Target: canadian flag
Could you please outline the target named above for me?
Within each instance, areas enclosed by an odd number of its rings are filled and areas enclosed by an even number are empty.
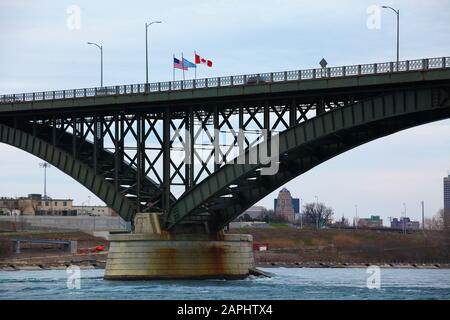
[[[197,54],[195,54],[195,63],[198,64],[205,64],[209,67],[212,67],[213,63],[212,61],[207,59],[203,58]]]

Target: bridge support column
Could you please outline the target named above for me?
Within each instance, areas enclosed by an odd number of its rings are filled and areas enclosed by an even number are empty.
[[[161,231],[157,223],[156,214],[137,214],[136,230],[141,233],[125,234],[116,234],[110,235],[110,246],[104,278],[108,280],[145,280],[168,279],[205,279],[209,278],[230,279],[239,279],[247,277],[254,266],[252,239],[251,235],[226,234],[219,232],[215,234],[175,234]]]

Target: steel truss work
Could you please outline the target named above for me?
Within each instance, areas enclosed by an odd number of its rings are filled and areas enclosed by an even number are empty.
[[[0,141],[22,149],[47,161],[83,184],[126,220],[130,221],[136,212],[160,212],[163,229],[178,232],[180,226],[203,225],[209,233],[219,230],[249,207],[288,181],[334,156],[367,142],[409,127],[449,117],[450,111],[449,93],[450,89],[450,77],[445,73],[443,80],[417,81],[412,84],[377,84],[365,87],[346,87],[321,90],[289,90],[277,93],[267,92],[216,98],[181,99],[164,103],[133,103],[132,99],[127,103],[99,105],[93,100],[92,107],[66,108],[4,112],[0,113]],[[269,151],[279,156],[279,170],[275,175],[261,175],[262,163],[232,164],[237,155],[247,155],[261,144],[265,131],[277,132],[279,137],[279,149]],[[267,85],[261,84],[266,91]]]

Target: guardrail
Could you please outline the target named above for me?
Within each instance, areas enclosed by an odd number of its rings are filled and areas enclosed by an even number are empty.
[[[77,251],[77,241],[69,240],[53,240],[31,239],[12,239],[11,241],[15,243],[15,252],[17,253],[21,253],[21,243],[26,242],[33,244],[47,244],[62,245],[66,248],[68,248],[71,253],[76,253]]]
[[[218,87],[250,85],[262,83],[283,82],[342,77],[375,74],[381,74],[434,69],[445,68],[450,68],[450,57],[440,57],[438,58],[429,58],[403,61],[395,62],[389,62],[346,66],[289,71],[242,75],[185,80],[160,82],[156,83],[123,85],[77,89],[51,91],[15,94],[8,94],[0,96],[0,104],[10,104],[37,101],[70,99],[92,97],[114,96],[136,94],[146,94],[150,93]]]

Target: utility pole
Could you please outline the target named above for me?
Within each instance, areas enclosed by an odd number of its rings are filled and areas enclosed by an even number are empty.
[[[358,226],[358,207],[359,206],[355,205],[355,227],[357,230]]]

